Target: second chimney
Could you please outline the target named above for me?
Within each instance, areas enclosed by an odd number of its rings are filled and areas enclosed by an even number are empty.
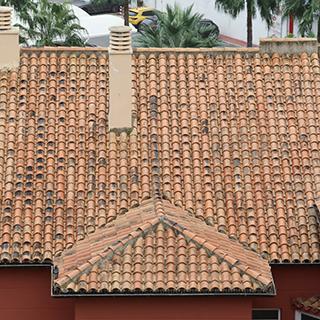
[[[109,59],[109,129],[120,128],[131,128],[132,124],[132,57],[131,34],[131,27],[121,26],[119,27],[110,27],[110,34]]]
[[[19,35],[19,29],[12,26],[12,16],[13,10],[12,8],[3,6],[4,7],[0,7],[0,69],[11,69],[19,67],[20,58]]]
[[[260,47],[259,49],[261,53],[274,54],[272,53],[285,54],[298,54],[305,53],[310,54],[318,52],[318,44],[317,39],[313,38],[264,38],[260,40]]]

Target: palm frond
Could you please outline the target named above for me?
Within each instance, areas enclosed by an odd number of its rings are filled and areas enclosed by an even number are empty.
[[[272,20],[272,16],[278,12],[280,4],[280,0],[257,0],[257,6],[258,6],[261,17],[265,20],[269,28],[271,26],[273,22]]]
[[[207,27],[201,27],[200,21],[204,17],[200,14],[192,12],[193,7],[192,6],[182,9],[176,4],[173,6],[167,5],[166,12],[156,14],[158,19],[158,24],[157,28],[147,27],[143,28],[142,33],[138,39],[138,45],[144,47],[213,47],[218,43],[216,38],[217,34],[213,28]]]
[[[234,17],[238,16],[238,15],[241,11],[245,9],[246,3],[246,1],[244,0],[215,0],[215,2],[217,9],[225,12],[233,16]]]
[[[84,46],[85,42],[83,36],[86,31],[79,25],[79,21],[70,7],[67,2],[60,4],[56,3],[52,3],[47,0],[38,0],[37,6],[31,6],[28,12],[22,12],[21,14],[23,26],[20,26],[21,38],[22,43],[29,45],[42,46],[70,45],[77,46]]]
[[[320,11],[320,0],[284,0],[283,7],[284,5],[284,15],[289,17],[289,15],[293,16],[298,19],[299,25],[299,31],[302,36],[307,36],[311,34],[312,28],[313,23],[315,15],[319,15]]]

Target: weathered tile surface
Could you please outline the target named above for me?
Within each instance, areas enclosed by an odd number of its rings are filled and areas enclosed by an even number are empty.
[[[139,207],[129,210],[126,215],[118,217],[115,221],[79,242],[72,248],[65,251],[61,256],[54,259],[57,275],[54,284],[56,293],[65,293],[123,294],[132,292],[137,293],[186,293],[190,292],[223,293],[236,293],[245,292],[249,294],[261,293],[274,294],[274,288],[271,270],[267,260],[263,259],[257,254],[245,248],[240,244],[217,232],[214,227],[208,225],[179,208],[172,205],[167,201],[156,199],[151,199],[143,202]]]
[[[22,51],[20,71],[16,72],[1,72],[0,77],[0,257],[1,263],[52,261],[53,257],[114,219],[152,196],[151,172],[154,168],[149,148],[154,138],[158,139],[159,183],[161,194],[173,204],[204,220],[221,232],[254,250],[273,262],[320,262],[319,237],[320,233],[316,207],[320,189],[320,69],[318,55],[269,56],[246,52],[223,55],[200,52],[135,53],[133,60],[133,100],[137,122],[131,133],[122,132],[118,135],[108,132],[108,57],[105,51],[44,50]],[[151,123],[150,97],[157,97],[157,122]]]
[[[311,314],[320,316],[320,296],[315,296],[308,299],[298,299],[296,302],[296,307],[302,311]]]
[[[238,53],[230,54],[180,53],[138,53],[134,59],[135,73],[134,95],[138,117],[138,130],[141,136],[141,145],[147,145],[148,119],[148,96],[156,95],[159,103],[158,129],[161,169],[161,184],[164,195],[176,205],[180,206],[217,227],[219,231],[227,234],[261,253],[273,262],[320,262],[318,211],[314,208],[320,192],[320,72],[318,55],[266,55]]]

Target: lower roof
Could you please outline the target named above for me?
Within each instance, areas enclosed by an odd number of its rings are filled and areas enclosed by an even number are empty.
[[[320,316],[320,296],[313,296],[315,297],[305,298],[301,298],[296,301],[295,304],[297,308],[304,312],[318,316]]]
[[[231,239],[181,209],[164,200],[154,198],[144,202],[124,215],[80,241],[71,248],[64,251],[62,255],[55,258],[53,262],[55,269],[54,294],[97,294],[101,295],[124,294],[196,294],[200,293],[209,294],[264,294],[273,295],[275,291],[271,270],[267,261],[254,252]]]

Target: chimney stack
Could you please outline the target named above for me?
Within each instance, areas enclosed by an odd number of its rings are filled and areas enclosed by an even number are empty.
[[[261,53],[274,54],[272,53],[285,54],[295,54],[308,53],[306,54],[318,53],[318,44],[316,38],[264,38],[260,40],[260,46],[259,50]]]
[[[19,35],[19,29],[12,26],[12,19],[13,9],[10,7],[0,6],[0,69],[11,69],[19,67],[20,58]]]
[[[131,34],[131,28],[126,26],[110,27],[109,63],[109,129],[120,128],[132,128],[132,57]]]

